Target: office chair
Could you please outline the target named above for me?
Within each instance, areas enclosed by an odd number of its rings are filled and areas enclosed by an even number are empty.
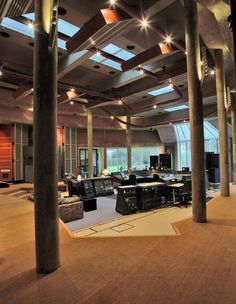
[[[192,181],[190,179],[186,179],[182,188],[179,193],[178,192],[177,198],[180,202],[176,206],[180,207],[185,206],[187,208],[190,204],[191,206],[192,194]]]
[[[158,182],[160,178],[158,174],[153,174],[153,180],[157,182],[157,180]]]
[[[130,174],[129,179],[129,185],[136,185],[136,180],[137,182],[136,178],[136,175],[134,174]]]

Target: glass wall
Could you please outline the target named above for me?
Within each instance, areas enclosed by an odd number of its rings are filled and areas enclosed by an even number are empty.
[[[191,171],[191,155],[190,132],[190,127],[189,123],[184,123],[182,124],[174,125],[174,128],[177,140],[177,144],[178,166],[178,170],[182,170],[182,167],[189,167]],[[205,152],[210,152],[219,153],[219,133],[217,129],[212,125],[209,122],[205,121],[204,124],[204,138]]]
[[[156,147],[133,147],[131,150],[131,156],[132,170],[142,170],[146,168],[148,169],[150,166],[150,156],[152,156],[159,155],[161,151],[160,148]]]
[[[107,148],[107,168],[109,172],[109,173],[114,172],[116,172],[120,170],[120,168],[121,166],[123,170],[127,170],[127,149],[125,148]]]
[[[161,151],[161,148],[157,147],[132,147],[131,152],[131,156],[132,170],[142,170],[150,167],[150,156],[155,155],[159,155]],[[123,170],[127,170],[127,149],[125,148],[107,148],[107,168],[110,173],[112,172],[116,172],[120,170],[121,166]]]

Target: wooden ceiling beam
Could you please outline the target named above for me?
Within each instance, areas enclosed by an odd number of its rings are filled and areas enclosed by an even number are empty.
[[[18,101],[29,95],[33,93],[33,89],[32,84],[27,84],[25,85],[20,86],[12,93],[12,97],[13,97],[15,101]]]

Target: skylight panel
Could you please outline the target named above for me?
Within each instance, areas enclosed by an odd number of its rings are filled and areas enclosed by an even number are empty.
[[[121,71],[121,67],[120,64],[112,60],[108,59],[104,61],[101,63],[105,65]]]
[[[148,92],[149,95],[156,96],[160,95],[174,91],[174,90],[171,86],[168,86],[158,89]]]
[[[184,105],[180,105],[178,106],[165,109],[165,111],[170,112],[178,111],[179,110],[188,109],[188,106]]]
[[[26,25],[12,19],[8,18],[4,18],[1,23],[2,26],[4,27],[12,30],[25,35],[32,38],[34,37],[34,29],[29,27]]]
[[[80,29],[80,28],[68,22],[61,19],[58,19],[58,32],[62,33],[71,37],[75,35]],[[30,13],[28,14],[27,14],[22,15],[32,21],[36,20],[35,19],[35,15],[34,13]]]
[[[122,49],[117,46],[111,43],[109,44],[105,47],[102,49],[104,51],[110,54],[114,54],[113,55],[117,52],[121,50]]]
[[[115,54],[115,56],[120,58],[126,61],[134,57],[135,55],[125,50],[123,50],[119,51],[119,52]]]
[[[94,55],[90,57],[90,59],[96,62],[99,62],[100,63],[105,60],[105,57],[101,56],[103,55],[94,54]]]

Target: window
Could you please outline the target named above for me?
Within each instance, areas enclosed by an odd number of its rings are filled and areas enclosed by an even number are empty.
[[[174,128],[177,140],[177,146],[178,166],[178,170],[182,170],[182,167],[187,167],[191,168],[191,154],[190,131],[190,125],[189,123],[186,123],[182,124],[174,125]],[[219,151],[219,143],[218,141],[219,137],[219,133],[217,129],[212,125],[209,122],[205,121],[204,124],[204,140],[205,152],[211,152],[218,153]]]
[[[109,172],[109,173],[116,172],[120,170],[120,168],[121,166],[123,170],[127,170],[127,149],[125,148],[108,148],[107,151],[107,168]]]
[[[164,109],[166,110],[164,111],[170,112],[174,112],[179,110],[188,109],[188,106],[184,105],[180,105],[178,106]]]
[[[137,147],[139,148],[133,147],[131,150],[131,156],[132,170],[142,170],[150,167],[150,156],[159,155],[160,153],[160,148],[156,147]]]
[[[115,56],[126,61],[130,59],[135,56],[135,55],[130,52],[126,51],[119,47],[114,44],[111,43],[102,49],[103,51]],[[109,59],[107,59],[101,55],[98,54],[94,54],[94,55],[90,57],[90,59],[96,62],[98,62],[104,65],[114,68],[114,69],[122,71],[121,66],[119,63]]]

